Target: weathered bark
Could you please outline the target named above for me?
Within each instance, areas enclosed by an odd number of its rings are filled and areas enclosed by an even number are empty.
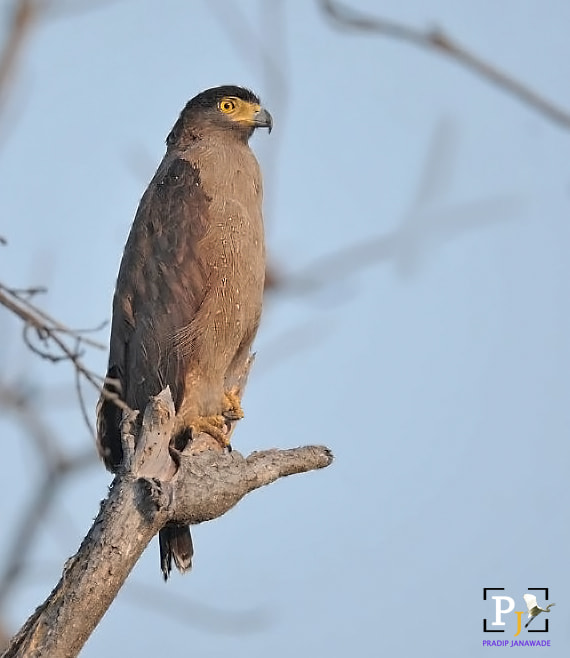
[[[207,435],[198,435],[186,452],[172,454],[168,447],[173,426],[174,410],[170,393],[167,388],[147,406],[141,428],[136,428],[136,419],[133,415],[124,423],[123,434],[125,469],[115,479],[95,521],[76,554],[66,562],[60,581],[45,602],[39,606],[12,640],[2,658],[20,657],[69,658],[76,656],[112,602],[148,543],[168,521],[194,524],[220,517],[248,493],[281,477],[328,466],[333,460],[328,448],[314,446],[285,450],[273,450],[255,453],[246,458],[236,452],[221,453],[219,444]],[[139,434],[136,451],[133,431]]]

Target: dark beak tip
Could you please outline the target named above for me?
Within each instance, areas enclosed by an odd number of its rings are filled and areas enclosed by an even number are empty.
[[[264,127],[268,129],[268,133],[270,134],[272,130],[273,126],[273,120],[271,114],[263,107],[257,114],[256,119],[256,123],[257,127]]]

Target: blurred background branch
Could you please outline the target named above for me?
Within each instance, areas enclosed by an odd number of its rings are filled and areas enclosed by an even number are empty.
[[[15,76],[19,60],[38,16],[40,5],[37,0],[14,0],[7,9],[7,35],[0,53],[0,111],[4,108],[5,98],[10,90],[10,84]]]
[[[437,52],[446,56],[517,99],[543,116],[566,130],[570,128],[570,112],[547,99],[530,87],[468,49],[440,29],[420,30],[404,24],[359,12],[344,4],[333,0],[318,0],[323,14],[336,27],[362,33],[371,33],[388,38],[395,39],[425,49]]]

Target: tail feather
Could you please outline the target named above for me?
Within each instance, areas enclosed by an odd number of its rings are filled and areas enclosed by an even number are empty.
[[[177,568],[181,573],[185,573],[192,568],[193,545],[189,526],[185,526],[169,523],[159,532],[160,557],[161,567],[165,581],[167,580],[171,572],[173,559]]]

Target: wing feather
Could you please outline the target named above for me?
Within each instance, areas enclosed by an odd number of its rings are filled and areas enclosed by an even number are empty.
[[[108,376],[118,380],[120,386],[108,388],[118,392],[130,408],[143,410],[150,396],[155,395],[166,385],[170,385],[176,408],[181,404],[188,357],[191,352],[191,340],[184,340],[184,350],[177,350],[177,336],[191,336],[193,320],[208,290],[208,264],[200,255],[199,243],[207,233],[209,222],[209,198],[201,186],[200,173],[196,166],[184,159],[166,155],[141,201],[123,255],[114,296]],[[121,460],[120,427],[121,411],[112,401],[101,399],[98,417],[99,450],[108,467],[115,471]]]

